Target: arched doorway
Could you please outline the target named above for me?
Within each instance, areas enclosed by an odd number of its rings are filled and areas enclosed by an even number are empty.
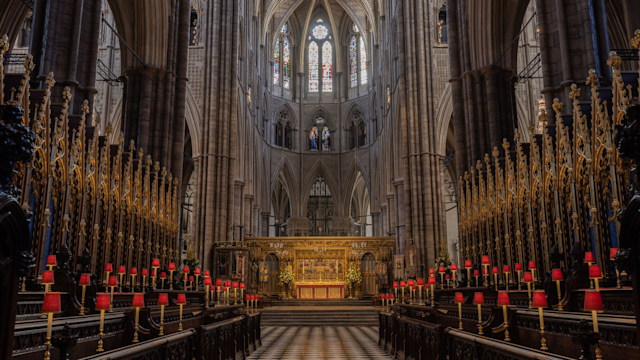
[[[279,283],[278,279],[279,275],[279,260],[275,254],[268,254],[265,259],[265,263],[267,267],[269,276],[263,290],[266,294],[273,295],[277,294],[278,292]]]
[[[366,253],[362,258],[362,278],[361,289],[363,295],[372,295],[377,293],[376,278],[376,262],[374,256],[370,253]]]

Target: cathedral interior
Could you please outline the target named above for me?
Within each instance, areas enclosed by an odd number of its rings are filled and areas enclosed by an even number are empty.
[[[0,0],[0,323],[0,358],[5,359],[476,359],[640,359],[640,57],[640,3],[633,0]]]

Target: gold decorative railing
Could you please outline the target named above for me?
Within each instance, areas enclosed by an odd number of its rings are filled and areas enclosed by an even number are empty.
[[[610,101],[604,100],[599,93],[599,80],[594,70],[590,71],[586,84],[590,89],[590,103],[580,103],[580,91],[575,84],[571,86],[572,114],[569,119],[562,116],[563,104],[555,99],[552,106],[555,118],[554,126],[547,125],[547,116],[542,106],[539,120],[544,124],[542,135],[536,135],[531,129],[531,144],[524,144],[516,133],[514,149],[505,138],[500,152],[497,147],[459,179],[459,218],[460,250],[462,258],[473,260],[473,265],[479,267],[481,256],[489,255],[491,264],[500,268],[507,264],[513,270],[515,262],[527,266],[528,261],[536,261],[539,269],[546,273],[556,266],[569,269],[572,259],[583,255],[585,251],[593,252],[604,274],[611,268],[609,249],[617,247],[619,224],[617,216],[625,204],[624,189],[628,186],[631,164],[621,159],[614,144],[614,129],[623,117],[632,95],[632,85],[625,86],[619,67],[621,60],[613,51],[607,64],[612,68],[613,80]],[[640,32],[636,32],[633,44],[637,50],[640,45]]]
[[[63,104],[52,104],[51,93],[54,83],[53,74],[49,74],[41,103],[30,103],[29,80],[33,65],[31,55],[26,55],[25,71],[18,89],[11,89],[8,103],[20,106],[24,109],[23,122],[32,129],[36,137],[33,160],[29,163],[19,164],[15,178],[15,186],[22,191],[19,200],[24,209],[32,214],[30,221],[33,241],[33,252],[36,258],[36,276],[41,273],[47,254],[69,253],[71,269],[75,270],[91,255],[89,270],[93,273],[100,273],[106,263],[125,267],[150,268],[152,258],[160,258],[162,268],[178,258],[178,206],[177,181],[140,149],[136,150],[133,141],[126,148],[121,137],[117,145],[108,144],[112,129],[108,125],[105,134],[98,134],[99,118],[88,123],[89,107],[86,99],[78,117],[68,113],[72,93],[68,87],[63,88]],[[7,78],[1,63],[8,48],[5,36],[0,42],[0,105],[3,104],[5,82]]]

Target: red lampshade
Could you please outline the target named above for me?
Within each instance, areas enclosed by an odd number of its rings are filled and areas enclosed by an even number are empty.
[[[398,288],[398,282],[393,282],[393,286],[394,288]]]
[[[443,273],[445,272],[445,268],[444,266],[440,266],[439,269],[439,273]]]
[[[509,296],[508,292],[502,292],[502,291],[498,293],[497,305],[500,306],[509,306],[510,304]]]
[[[205,270],[204,272],[204,276],[207,277],[211,276],[210,275],[210,271],[209,270]]]
[[[212,279],[210,278],[205,278],[204,283],[205,286],[211,286],[212,284]]]
[[[245,297],[245,298],[248,302],[251,298],[251,297],[248,293]]]
[[[49,270],[44,270],[42,276],[41,280],[41,284],[54,284],[54,275],[53,271]]]
[[[160,279],[166,279],[166,272],[161,272],[160,275]]]
[[[586,311],[596,311],[600,312],[604,311],[603,303],[600,292],[594,290],[585,292],[584,309]]]
[[[90,275],[92,275],[88,273],[84,273],[80,275],[79,285],[82,286],[89,286],[90,284]]]
[[[168,294],[166,293],[160,293],[158,297],[158,305],[162,305],[166,306],[169,305],[168,296]]]
[[[489,256],[484,255],[483,257],[482,255],[482,262],[481,260],[482,265],[489,265],[490,263]]]
[[[244,283],[240,283],[239,286],[240,289],[244,289],[246,288],[246,284]]]
[[[562,281],[564,280],[562,270],[560,269],[552,269],[552,281]]]
[[[231,287],[231,282],[232,281],[229,280],[225,281],[225,286],[228,287],[226,288]]]
[[[232,285],[233,288],[236,289],[237,289],[239,284],[237,283],[239,282],[233,282]]]
[[[418,278],[417,281],[417,285],[420,286],[424,285],[424,279],[422,278]]]
[[[145,268],[141,270],[141,275],[143,276],[147,276],[148,274],[148,270]]]
[[[473,267],[472,262],[471,260],[465,260],[465,268],[469,269]]]
[[[403,280],[404,281],[400,281],[400,287],[405,287],[406,286],[406,282]]]
[[[130,270],[130,275],[137,275],[137,269],[136,267],[132,267]]]
[[[158,258],[154,258],[152,261],[152,265],[150,266],[155,267],[160,267],[160,260]]]
[[[464,296],[462,292],[456,292],[455,295],[455,302],[458,303],[464,303]]]
[[[615,256],[617,253],[619,249],[620,248],[610,248],[610,260],[615,260]]]
[[[594,255],[592,252],[585,252],[585,256],[584,261],[586,263],[591,263],[595,262]]]
[[[503,271],[504,273],[508,273],[510,272],[510,268],[509,265],[504,265],[503,267]]]
[[[117,276],[110,276],[108,280],[108,286],[113,287],[119,286],[118,285]]]
[[[480,276],[480,274],[479,270],[475,269],[477,270],[474,270],[474,276],[476,277]]]
[[[172,263],[169,263],[168,268],[169,271],[174,271],[176,270],[176,266],[174,262],[170,262]]]
[[[194,277],[193,276],[189,276],[189,281],[192,282],[194,281]]]
[[[59,292],[49,292],[45,294],[44,300],[42,306],[42,313],[57,313],[61,311],[61,307],[60,294]]]
[[[409,287],[413,287],[414,285],[414,280],[410,279],[409,281],[408,279],[408,285]]]
[[[186,295],[183,293],[177,295],[177,299],[176,303],[180,305],[181,303],[182,305],[186,304]]]
[[[429,268],[429,273],[430,275],[434,275],[435,274],[435,270],[431,268],[430,270]]]
[[[446,280],[450,280],[451,277],[450,274],[446,274],[445,277]]]
[[[109,310],[110,308],[110,295],[108,294],[103,293],[101,294],[97,294],[97,296],[95,308],[97,310]]]
[[[495,274],[499,274],[499,270],[497,266],[494,266],[492,269],[492,273]]]
[[[390,299],[395,299],[395,295],[393,294],[388,295],[390,296]]]
[[[544,308],[548,307],[548,305],[546,295],[544,290],[537,290],[533,292],[532,302],[532,306],[538,308]]]
[[[201,269],[199,268],[195,268],[194,273],[194,275],[201,275]]]
[[[485,304],[484,296],[482,292],[476,292],[474,293],[474,297],[473,304],[476,305],[480,305]]]
[[[524,282],[527,283],[532,283],[533,281],[533,277],[531,272],[525,272],[524,275]]]
[[[141,293],[135,293],[133,297],[132,303],[132,307],[135,308],[140,308],[144,307],[144,295]]]
[[[515,266],[515,270],[518,271],[522,271],[523,269],[522,264],[518,263],[516,263]]]
[[[528,266],[529,269],[537,269],[536,262],[534,261],[529,261]]]
[[[126,274],[126,270],[125,266],[119,266],[118,270],[118,274]]]
[[[46,262],[46,266],[55,266],[57,265],[56,256],[57,255],[48,255]]]
[[[113,272],[113,268],[112,264],[109,263],[105,265],[104,271],[107,272]]]
[[[457,271],[458,269],[457,270],[457,265],[455,264],[451,264],[450,269],[453,271]]]
[[[429,277],[428,283],[430,284],[428,285],[435,285],[436,283],[436,278],[434,277]]]
[[[216,281],[216,285],[217,287],[221,287],[223,284],[221,279],[217,279]]]
[[[187,266],[185,265],[183,269],[183,271],[186,275],[187,274],[191,271],[190,270],[189,266]]]
[[[602,278],[602,274],[599,265],[595,264],[597,265],[591,265],[589,268],[589,277],[592,279],[598,279]]]

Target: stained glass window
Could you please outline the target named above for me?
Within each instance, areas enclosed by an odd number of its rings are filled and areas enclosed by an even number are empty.
[[[349,47],[349,51],[350,73],[350,87],[356,87],[358,83],[358,68],[357,61],[358,63],[357,48],[357,43],[356,38],[354,35],[351,39]]]
[[[326,38],[328,34],[328,31],[327,27],[321,24],[319,24],[314,27],[312,31],[312,35],[318,40],[322,40]]]
[[[285,89],[290,89],[290,71],[291,73],[290,64],[290,44],[289,37],[285,35],[283,41],[283,56],[282,63],[283,85]]]
[[[360,48],[360,67],[361,75],[360,79],[362,85],[367,83],[367,58],[365,46],[364,41],[362,36],[360,36],[360,42],[359,40]]]
[[[322,92],[332,92],[332,77],[333,73],[332,64],[332,47],[330,42],[326,41],[322,47]]]
[[[192,46],[196,46],[198,43],[198,15],[197,11],[192,9],[191,12],[190,30],[189,39],[189,45]]]
[[[309,46],[309,92],[319,92],[319,74],[318,70],[319,60],[319,51],[317,43],[314,40]]]
[[[280,72],[280,39],[278,38],[275,45],[274,52],[274,56],[273,77],[273,81],[274,85],[278,85],[280,84],[280,80],[279,76]]]
[[[286,34],[288,31],[288,25],[286,22],[282,27],[280,32],[284,34]]]
[[[318,149],[318,130],[317,126],[313,126],[309,134],[309,150],[313,151],[317,151]]]

